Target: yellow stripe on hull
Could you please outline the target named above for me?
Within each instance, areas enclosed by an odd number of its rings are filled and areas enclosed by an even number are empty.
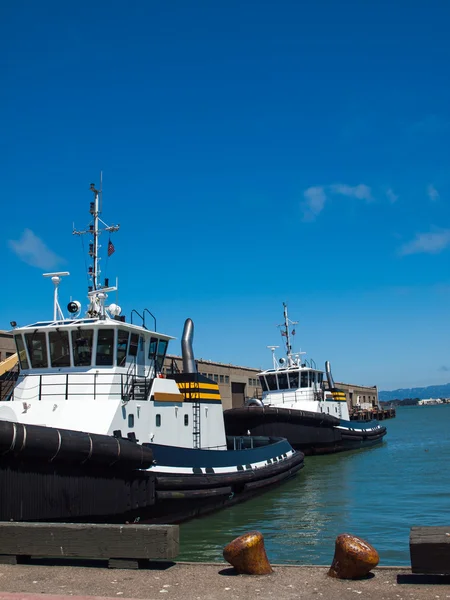
[[[199,388],[204,389],[219,390],[219,388],[217,384],[209,384],[201,382],[202,383],[192,382],[177,382],[178,387],[183,390],[198,390]]]
[[[196,393],[191,393],[185,395],[186,400],[193,400],[210,399],[220,401],[221,399],[220,395],[216,394]]]

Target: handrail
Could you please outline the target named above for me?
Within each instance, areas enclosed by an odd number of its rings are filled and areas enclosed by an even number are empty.
[[[151,386],[151,377],[136,377],[132,375],[128,376],[123,373],[72,373],[65,376],[64,381],[54,382],[44,374],[27,374],[27,378],[33,377],[32,385],[21,391],[20,399],[26,401],[34,399],[41,400],[59,398],[63,400],[89,396],[94,399],[108,398],[122,400],[129,398],[130,390],[134,394],[133,384],[137,383],[143,386],[145,399],[148,399]],[[7,399],[14,399],[16,388],[14,387]],[[91,387],[90,391],[86,392],[86,386]],[[82,392],[76,391],[79,387],[83,388]],[[124,386],[124,377],[128,378]]]
[[[146,308],[145,307],[143,312],[145,316],[145,312],[148,312],[151,317],[153,318],[154,322],[154,329],[155,333],[157,329],[156,326],[156,319],[154,315]],[[144,328],[145,326],[145,318],[144,320]]]
[[[132,325],[133,323],[133,313],[136,313],[141,319],[143,328],[147,329],[145,326],[145,317],[138,312],[137,310],[133,309],[131,312],[130,317],[130,321]]]

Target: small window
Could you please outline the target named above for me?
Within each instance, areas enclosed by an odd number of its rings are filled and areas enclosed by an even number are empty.
[[[159,340],[156,358],[156,370],[159,371],[162,369],[168,344],[168,340]]]
[[[301,387],[308,387],[308,372],[306,371],[302,371],[301,374]]]
[[[135,333],[132,333],[130,337],[129,351],[129,355],[132,356],[137,356],[139,339],[139,335]]]
[[[148,357],[151,361],[155,359],[158,342],[157,338],[152,337],[150,340]]]
[[[283,390],[288,388],[288,380],[287,373],[278,373],[278,385],[280,390]]]
[[[229,384],[229,376],[227,375],[225,375],[225,383],[228,384]]]
[[[22,336],[20,335],[15,335],[14,338],[16,344],[17,352],[19,358],[20,364],[20,368],[23,369],[29,369],[29,366],[24,345]]]
[[[114,339],[114,329],[107,329],[99,328],[98,331],[97,341],[96,364],[98,366],[113,366]]]
[[[93,329],[78,329],[71,332],[72,345],[74,362],[74,366],[91,366],[92,355]]]
[[[277,384],[276,375],[267,375],[266,377],[267,383],[269,390],[277,390]]]
[[[70,367],[70,358],[69,339],[67,331],[60,331],[50,331],[49,334],[50,358],[52,367]]]
[[[128,426],[129,428],[133,428],[134,426],[134,414],[129,414],[128,417]]]
[[[224,375],[221,374],[220,377],[220,383],[224,383]]]
[[[34,333],[29,333],[25,334],[25,337],[32,368],[48,368],[46,336],[44,332],[35,331]]]
[[[218,375],[216,374],[213,375],[214,381],[218,383],[219,379],[218,380]]]
[[[159,427],[161,426],[161,416],[160,414],[156,414],[156,426]]]
[[[297,371],[293,372],[289,372],[288,377],[289,375],[290,388],[293,389],[298,389],[299,387],[299,373],[300,372]]]
[[[128,347],[129,332],[120,328],[118,331],[117,348],[117,366],[125,366]]]
[[[187,415],[184,415],[184,425],[187,426],[189,425],[189,415],[185,414]]]

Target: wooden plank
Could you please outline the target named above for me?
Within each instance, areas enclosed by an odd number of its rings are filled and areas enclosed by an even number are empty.
[[[411,569],[413,573],[432,574],[441,574],[446,575],[450,574],[450,525],[441,527],[412,527],[410,533],[410,545]]]
[[[0,526],[0,555],[29,555],[45,557],[74,558],[78,557],[98,559],[126,558],[131,559],[174,559],[179,553],[179,525],[160,525],[132,524],[126,525],[104,524],[75,524],[2,522]]]

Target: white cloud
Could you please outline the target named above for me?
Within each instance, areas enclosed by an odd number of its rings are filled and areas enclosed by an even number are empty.
[[[400,252],[401,255],[407,255],[419,253],[423,253],[436,254],[440,252],[450,245],[450,229],[434,232],[416,234],[415,238],[401,247]]]
[[[427,194],[429,198],[431,201],[435,201],[439,200],[440,196],[440,195],[437,189],[435,188],[433,184],[429,184],[427,188]]]
[[[335,194],[342,195],[349,197],[353,197],[359,199],[370,201],[372,200],[371,188],[364,184],[360,184],[355,186],[351,186],[346,184],[334,184],[329,187],[331,192]]]
[[[398,200],[399,196],[393,192],[392,188],[388,188],[386,192],[386,195],[388,199],[392,204],[394,203]]]
[[[304,191],[304,196],[305,200],[303,204],[303,217],[305,221],[310,221],[315,219],[320,213],[323,209],[325,205],[326,199],[326,195],[324,187],[320,186],[312,186]]]
[[[345,184],[334,184],[326,186],[312,186],[306,189],[303,194],[304,200],[302,203],[304,221],[313,221],[323,210],[328,199],[328,194],[338,195],[370,201],[372,200],[371,188],[363,184],[352,186]]]
[[[12,251],[24,262],[32,266],[44,269],[51,269],[64,262],[64,260],[49,249],[44,242],[29,229],[25,229],[22,234],[19,240],[9,240],[8,244]]]

